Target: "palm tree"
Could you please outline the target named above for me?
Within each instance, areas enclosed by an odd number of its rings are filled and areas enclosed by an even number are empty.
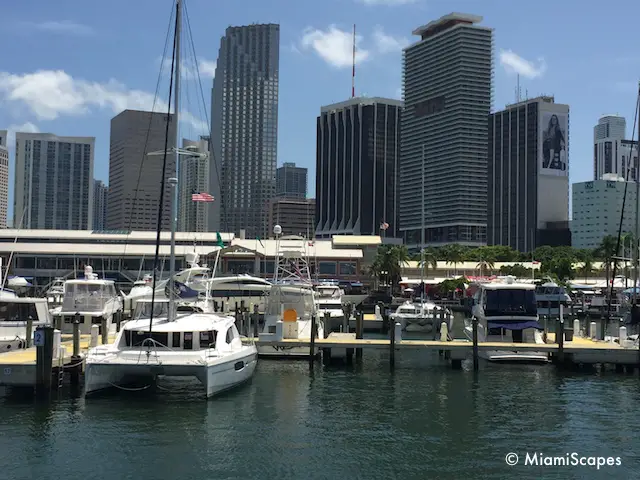
[[[586,253],[581,255],[581,259],[582,264],[578,270],[580,275],[584,277],[586,284],[590,274],[594,272],[594,259],[592,253]]]
[[[494,268],[494,262],[490,259],[481,259],[476,266],[476,268],[480,270],[480,274],[481,278],[483,276],[483,272],[486,270],[492,271]]]
[[[454,264],[454,275],[457,276],[457,264],[462,262],[465,253],[465,249],[461,245],[457,244],[452,244],[442,247],[442,253],[444,260],[449,264]]]
[[[383,245],[379,247],[371,267],[371,271],[376,274],[381,281],[384,280],[391,288],[392,293],[395,286],[399,283],[401,276],[401,267],[409,258],[407,247],[403,245]]]
[[[611,268],[614,261],[614,257],[616,256],[617,239],[610,235],[606,235],[602,240],[600,244],[595,251],[596,256],[600,258],[604,262],[605,266],[605,275],[607,284],[607,288],[609,288],[610,277],[611,273]]]
[[[429,247],[420,252],[418,266],[423,269],[425,278],[427,276],[429,268],[437,271],[437,257],[435,251],[432,247]]]

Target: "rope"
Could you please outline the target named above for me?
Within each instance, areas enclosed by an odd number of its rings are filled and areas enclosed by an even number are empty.
[[[140,391],[145,390],[151,387],[151,385],[147,385],[143,387],[135,388],[129,388],[120,386],[110,382],[106,382],[108,383],[112,386],[121,390],[128,391]]]
[[[84,359],[82,359],[82,360],[74,364],[66,365],[62,365],[63,370],[64,369],[73,368],[83,364],[84,363]]]

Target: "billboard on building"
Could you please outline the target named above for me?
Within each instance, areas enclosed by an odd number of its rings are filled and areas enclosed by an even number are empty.
[[[568,113],[543,112],[541,114],[541,124],[540,128],[541,132],[540,167],[539,174],[543,175],[558,176],[568,176]]]

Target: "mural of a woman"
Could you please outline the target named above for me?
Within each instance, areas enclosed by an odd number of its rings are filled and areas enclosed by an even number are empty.
[[[560,127],[558,118],[555,114],[551,116],[548,124],[548,128],[543,132],[543,168],[549,169],[566,171],[566,163],[560,153],[565,150],[565,138],[564,133]]]

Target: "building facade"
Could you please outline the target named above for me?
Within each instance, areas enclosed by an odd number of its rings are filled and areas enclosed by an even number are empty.
[[[569,216],[569,105],[554,103],[554,97],[543,96],[507,106],[505,110],[493,113],[489,117],[487,212],[487,244],[492,245],[506,245],[522,252],[528,252],[542,245],[570,245]]]
[[[107,209],[107,230],[157,230],[158,208],[160,200],[163,159],[162,155],[147,155],[153,152],[161,152],[165,150],[166,122],[170,122],[167,149],[175,148],[175,132],[176,125],[172,122],[173,116],[165,113],[130,110],[125,110],[111,119],[109,171],[109,191]],[[163,202],[162,230],[170,229],[171,188],[167,182]],[[166,178],[175,177],[176,165],[176,154],[168,154],[167,159]]]
[[[17,132],[16,137],[13,223],[16,228],[60,229],[83,230],[91,228],[93,221],[93,195],[94,181],[93,177],[95,137],[62,137],[47,133],[27,133]]]
[[[247,236],[265,235],[268,221],[268,202],[275,194],[275,173],[277,162],[278,91],[279,87],[279,50],[280,28],[278,24],[255,24],[253,25],[227,28],[221,40],[212,92],[212,114],[210,183],[211,193],[217,200],[211,204],[209,215],[209,229],[236,232],[245,229]]]
[[[385,235],[395,237],[398,229],[397,216],[398,165],[400,150],[400,118],[403,102],[394,99],[356,97],[347,101],[323,107],[317,120],[315,233],[318,238],[328,238],[335,234],[368,235],[378,235],[381,231],[381,226],[387,224]]]
[[[605,236],[609,235],[617,237],[621,220],[622,220],[622,233],[635,232],[635,217],[637,205],[635,182],[625,182],[625,179],[614,174],[604,174],[603,178],[593,181],[574,183],[572,187],[572,220],[571,224],[572,242],[572,247],[593,249],[598,247]],[[626,186],[626,199],[624,207],[624,217],[622,218],[622,206],[625,195]]]
[[[271,200],[269,206],[269,222],[268,231],[273,233],[273,228],[276,224],[281,226],[283,235],[295,235],[307,238],[314,238],[315,234],[315,199],[278,197]]]
[[[93,221],[92,230],[101,231],[106,229],[106,212],[108,197],[108,187],[100,180],[94,180],[94,191],[93,214]]]
[[[192,201],[192,193],[209,193],[209,158],[180,155],[179,182],[178,181],[179,196],[178,223],[178,230],[185,232],[208,232],[208,213],[212,203]],[[183,139],[182,149],[188,149],[201,154],[208,154],[210,147],[210,136],[201,136],[198,141]],[[216,197],[215,201],[220,201]]]
[[[299,198],[303,199],[307,197],[308,173],[308,168],[297,167],[295,163],[285,162],[282,166],[276,169],[276,197]]]
[[[477,25],[483,17],[453,13],[416,29],[413,34],[421,37],[418,42],[405,48],[403,54],[403,85],[404,107],[401,117],[402,133],[400,164],[399,202],[400,230],[407,245],[416,247],[421,241],[421,230],[424,229],[425,242],[429,245],[456,243],[476,246],[486,244],[487,174],[487,118],[490,113],[492,100],[493,48],[493,29]],[[424,197],[422,193],[422,178],[424,174]]]
[[[9,177],[9,157],[7,141],[7,130],[0,130],[0,228],[6,228],[7,226],[8,195]]]
[[[606,174],[613,174],[629,180],[638,180],[638,156],[637,141],[625,140],[626,132],[626,118],[616,115],[605,115],[599,119],[598,123],[594,128],[594,180],[600,179]]]

